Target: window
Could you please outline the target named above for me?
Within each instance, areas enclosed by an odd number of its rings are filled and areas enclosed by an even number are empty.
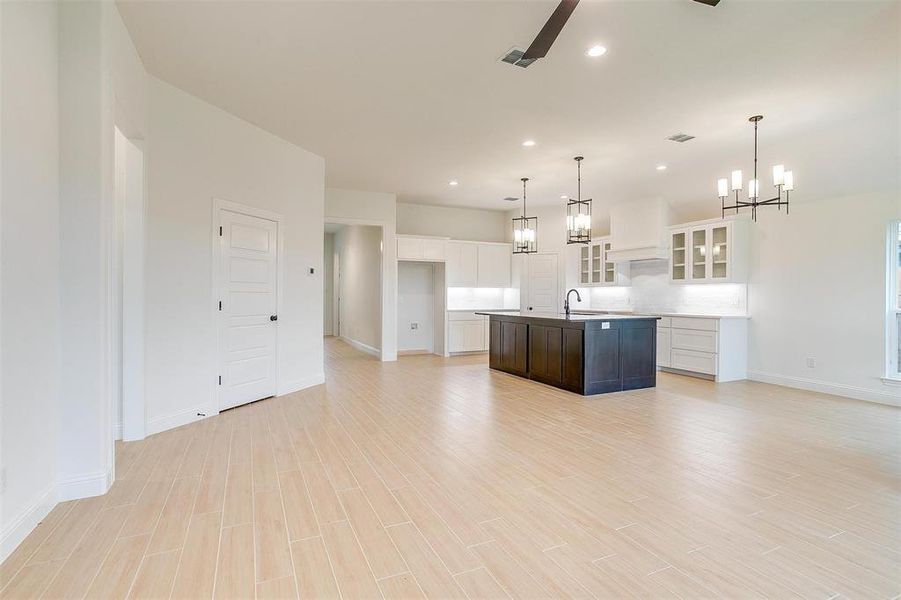
[[[901,220],[891,223],[887,238],[888,243],[887,304],[887,376],[891,378],[901,378]]]

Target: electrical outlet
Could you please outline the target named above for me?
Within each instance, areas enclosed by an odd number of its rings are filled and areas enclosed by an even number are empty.
[[[411,322],[411,330],[418,330],[419,326],[420,325],[416,322]]]
[[[816,368],[816,359],[812,357],[808,357],[806,360],[806,364],[808,368],[812,368],[810,369]]]

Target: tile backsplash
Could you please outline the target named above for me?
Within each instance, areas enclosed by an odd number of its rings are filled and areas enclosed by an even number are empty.
[[[515,288],[468,288],[448,287],[447,292],[447,306],[448,310],[500,309],[519,310],[519,290]]]
[[[595,287],[588,289],[591,309],[630,310],[637,312],[663,312],[728,315],[746,315],[748,308],[748,288],[746,284],[727,283],[705,284],[674,284],[669,281],[668,265],[667,261],[643,261],[631,263],[631,285],[623,287]]]

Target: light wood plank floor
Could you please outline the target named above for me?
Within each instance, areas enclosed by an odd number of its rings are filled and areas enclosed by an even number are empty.
[[[106,496],[59,504],[0,568],[2,598],[213,598],[504,598],[508,597],[681,598],[894,598],[901,592],[900,410],[751,382],[720,384],[663,374],[656,389],[584,398],[487,370],[485,355],[447,359],[417,355],[384,365],[336,340],[327,339],[327,385],[232,410],[218,416],[117,448],[117,482]]]

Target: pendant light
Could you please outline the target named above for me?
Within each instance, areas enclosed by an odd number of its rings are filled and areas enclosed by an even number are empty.
[[[567,202],[567,244],[587,244],[591,242],[591,199],[581,200],[581,162],[585,157],[578,156],[573,158],[577,162],[578,182],[578,195],[576,200],[569,198]]]
[[[743,187],[741,170],[731,171],[731,189],[735,196],[735,204],[728,206],[724,204],[729,192],[729,180],[720,177],[717,182],[717,193],[721,200],[721,206],[722,216],[725,216],[725,210],[735,209],[736,215],[741,208],[751,208],[752,220],[757,221],[757,208],[761,206],[777,206],[781,212],[781,205],[786,206],[786,215],[789,210],[789,192],[794,190],[793,172],[785,170],[784,165],[780,164],[773,167],[773,184],[777,189],[777,196],[766,200],[760,200],[760,184],[757,173],[758,151],[758,123],[763,119],[763,115],[755,115],[748,119],[754,126],[754,176],[748,183],[748,201],[739,200],[739,194]],[[781,198],[785,191],[785,199]]]
[[[528,217],[526,211],[526,184],[529,178],[522,178],[523,190],[523,202],[522,217],[512,218],[513,224],[513,254],[528,254],[537,252],[537,235],[538,221],[537,217]]]

